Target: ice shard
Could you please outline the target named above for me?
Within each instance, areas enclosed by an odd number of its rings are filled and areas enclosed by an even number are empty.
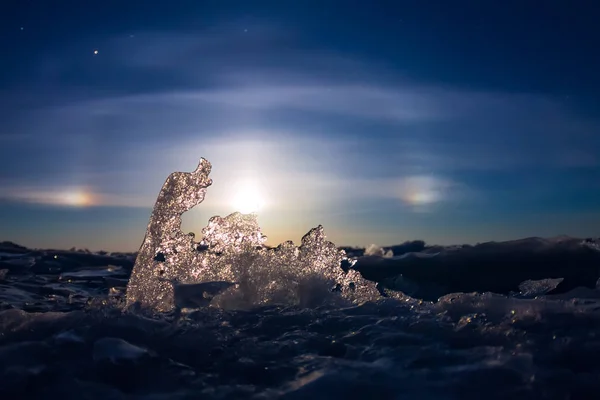
[[[280,304],[308,306],[339,299],[353,303],[378,299],[380,295],[373,282],[365,281],[357,271],[341,267],[342,261],[351,266],[344,251],[327,241],[322,225],[314,228],[304,236],[298,248],[291,242],[286,242],[273,249],[265,246],[266,237],[262,234],[255,215],[236,212],[225,217],[213,216],[203,231],[203,239],[196,243],[193,236],[181,232],[181,215],[203,201],[207,188],[212,183],[208,176],[212,165],[202,158],[196,171],[189,173],[176,172],[170,175],[161,190],[151,215],[144,241],[138,254],[127,290],[127,304],[139,303],[142,307],[162,312],[195,304],[211,303],[222,307],[243,308],[266,304]],[[219,283],[219,289],[207,296],[204,283]]]
[[[172,280],[180,280],[188,274],[188,266],[192,264],[195,255],[193,236],[185,234],[181,231],[181,217],[183,213],[189,210],[203,201],[206,193],[206,188],[211,185],[212,181],[209,177],[211,165],[206,159],[202,158],[194,172],[173,172],[166,180],[159,194],[150,217],[144,240],[138,253],[127,289],[127,304],[132,304],[138,302],[143,306],[160,311],[167,311],[173,308],[173,289]]]

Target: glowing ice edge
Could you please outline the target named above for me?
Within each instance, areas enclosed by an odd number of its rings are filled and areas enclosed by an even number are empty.
[[[303,237],[299,248],[289,240],[272,249],[264,246],[266,238],[261,232],[254,214],[233,213],[223,218],[218,216],[212,217],[203,231],[203,240],[195,243],[193,234],[184,234],[181,230],[181,215],[205,200],[206,189],[213,183],[210,178],[211,164],[203,157],[194,172],[174,172],[166,180],[159,194],[150,217],[145,237],[138,254],[126,292],[127,306],[137,304],[143,308],[159,312],[167,312],[192,305],[202,306],[208,303],[224,307],[243,308],[267,304],[281,304],[305,306],[314,306],[335,301],[357,303],[379,299],[381,295],[374,283],[366,280],[353,269],[343,250],[339,250],[334,243],[327,241],[322,225],[312,229]],[[346,262],[350,268],[342,269],[341,262]],[[394,292],[393,297],[403,296]]]

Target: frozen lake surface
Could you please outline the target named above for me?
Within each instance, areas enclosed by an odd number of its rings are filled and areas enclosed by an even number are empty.
[[[426,302],[409,296],[371,301],[361,304],[327,304],[311,307],[271,304],[238,310],[207,307],[184,313],[140,314],[124,307],[124,292],[135,255],[102,255],[79,252],[34,251],[12,247],[2,254],[0,262],[5,271],[0,287],[0,390],[2,398],[120,399],[129,398],[157,399],[162,398],[333,398],[462,399],[558,399],[595,398],[600,391],[600,306],[594,289],[580,289],[571,293],[523,298],[485,293],[447,295],[437,302]]]

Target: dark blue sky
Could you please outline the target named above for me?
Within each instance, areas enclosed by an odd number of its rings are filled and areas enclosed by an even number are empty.
[[[211,215],[233,212],[242,187],[262,197],[259,220],[272,245],[286,239],[298,240],[309,228],[323,223],[330,239],[341,245],[390,244],[417,238],[444,244],[552,235],[598,236],[600,219],[600,6],[594,1],[174,1],[7,1],[2,4],[0,31],[0,238],[38,247],[88,247],[93,249],[134,250],[139,246],[152,205],[165,177],[174,170],[193,170],[202,155],[213,163],[213,184],[204,203],[184,218],[184,229],[199,232]]]

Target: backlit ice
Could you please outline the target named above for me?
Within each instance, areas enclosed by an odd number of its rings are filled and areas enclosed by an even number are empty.
[[[318,225],[303,237],[301,245],[297,247],[291,242],[285,242],[273,250],[264,246],[266,238],[260,231],[255,214],[241,214],[237,212],[223,218],[216,216],[211,218],[207,227],[203,229],[203,239],[196,243],[192,234],[186,235],[181,230],[181,215],[204,200],[206,189],[212,182],[208,176],[212,165],[203,158],[195,171],[190,173],[176,172],[168,177],[158,197],[127,288],[127,304],[137,303],[141,306],[164,312],[183,305],[194,303],[193,296],[206,297],[207,292],[197,285],[203,283],[207,289],[210,282],[222,282],[212,285],[211,298],[220,292],[230,289],[220,297],[220,305],[243,307],[271,304],[307,305],[324,300],[330,292],[339,292],[342,297],[354,303],[377,299],[380,295],[373,282],[367,282],[354,270],[346,271],[341,268],[342,261],[347,261],[345,252],[326,240],[323,227]]]

